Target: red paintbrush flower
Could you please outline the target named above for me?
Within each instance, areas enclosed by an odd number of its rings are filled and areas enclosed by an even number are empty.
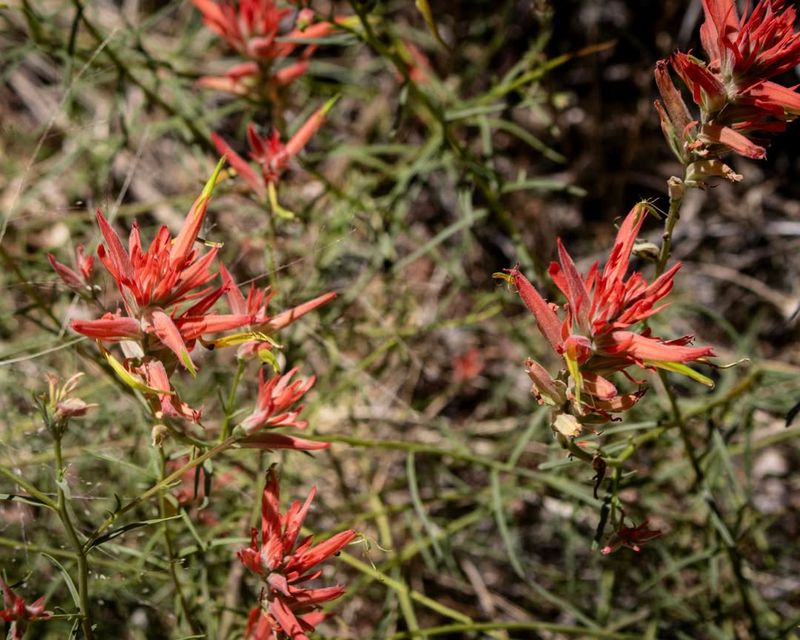
[[[287,427],[306,429],[308,422],[298,418],[304,407],[300,405],[294,406],[315,383],[316,377],[312,376],[306,380],[301,379],[290,381],[299,369],[295,368],[283,375],[276,375],[267,379],[262,368],[259,375],[259,389],[255,410],[237,426],[235,433],[241,436],[239,442],[243,447],[273,450],[274,449],[317,450],[329,447],[329,443],[313,441],[271,431],[276,428]]]
[[[525,304],[534,315],[540,329],[556,353],[565,359],[565,371],[554,380],[540,364],[530,360],[526,363],[538,400],[559,407],[572,399],[574,414],[581,416],[596,414],[606,418],[611,413],[626,410],[638,399],[639,394],[621,395],[606,376],[634,365],[644,369],[662,369],[682,373],[707,384],[712,382],[684,364],[714,355],[710,347],[689,347],[690,336],[668,341],[651,335],[650,330],[634,331],[631,327],[661,311],[667,305],[660,303],[672,288],[674,277],[681,264],[676,265],[649,285],[638,271],[626,277],[634,242],[646,216],[648,205],[641,203],[635,206],[622,223],[607,263],[602,271],[594,263],[586,276],[581,275],[559,239],[558,246],[560,264],[553,262],[549,270],[551,278],[567,299],[564,317],[560,319],[556,307],[548,303],[517,268],[509,270],[510,277]],[[566,386],[566,378],[571,380],[571,389]]]
[[[293,12],[290,8],[279,9],[272,0],[240,0],[236,2],[215,2],[211,0],[191,0],[202,13],[205,24],[224,39],[233,48],[245,57],[254,58],[275,58],[281,45],[275,40],[280,31],[281,23]]]
[[[345,591],[343,586],[308,588],[302,584],[320,577],[319,564],[338,552],[356,537],[356,532],[351,530],[341,532],[321,543],[312,546],[311,535],[297,544],[299,533],[316,492],[314,487],[303,504],[296,500],[283,515],[279,509],[279,487],[274,465],[268,470],[262,498],[262,519],[260,542],[256,528],[252,530],[250,547],[240,550],[237,555],[244,565],[263,579],[266,584],[261,597],[261,606],[250,612],[246,637],[260,640],[275,639],[281,632],[293,640],[307,640],[306,633],[312,631],[325,616],[318,611],[320,604],[340,597]]]
[[[688,165],[693,151],[700,159],[729,150],[757,160],[764,157],[767,134],[783,131],[788,123],[800,114],[800,96],[793,87],[785,87],[769,79],[800,65],[800,38],[795,30],[796,10],[782,0],[763,0],[756,4],[749,16],[739,16],[734,0],[703,0],[705,20],[700,29],[702,45],[708,57],[706,61],[678,51],[668,61],[690,90],[694,101],[700,108],[700,120],[688,122],[675,106],[680,99],[664,78],[665,60],[657,65],[656,76],[667,112],[657,103],[663,126],[671,130],[667,137],[671,143],[676,136],[686,145],[676,153]],[[737,178],[729,172],[726,177]]]
[[[264,137],[260,136],[252,123],[248,125],[247,135],[250,148],[250,157],[256,164],[260,171],[260,176],[249,162],[236,153],[218,134],[212,132],[212,138],[220,154],[224,155],[230,164],[262,201],[268,199],[277,213],[288,213],[278,205],[275,185],[291,159],[301,151],[323,123],[326,115],[336,102],[335,97],[312,114],[306,121],[285,144],[281,142],[279,133],[275,131]]]
[[[319,46],[307,40],[324,37],[333,30],[334,25],[327,22],[311,23],[313,12],[278,8],[273,0],[225,0],[218,2],[211,0],[191,0],[201,12],[207,26],[223,38],[234,49],[248,61],[233,67],[222,76],[210,76],[201,78],[199,84],[208,88],[226,91],[239,95],[247,95],[254,92],[274,93],[275,88],[284,87],[307,71],[310,57]],[[303,47],[297,60],[287,61],[298,47]]]
[[[201,335],[237,328],[252,323],[249,315],[227,315],[211,314],[210,309],[225,292],[225,286],[203,288],[217,276],[209,268],[219,248],[202,255],[194,246],[203,222],[213,186],[222,166],[221,161],[199,198],[195,201],[179,234],[173,240],[166,226],[162,226],[147,250],[143,250],[138,226],[134,224],[126,250],[118,236],[101,212],[97,210],[97,220],[106,244],[98,246],[97,253],[101,262],[116,282],[126,312],[108,313],[98,320],[74,320],[70,325],[78,333],[104,341],[139,340],[145,347],[142,352],[150,354],[161,346],[173,352],[190,372],[196,372],[189,353]],[[179,307],[188,302],[194,303],[181,312]]]
[[[45,597],[40,597],[30,605],[26,604],[24,599],[12,591],[8,584],[0,576],[0,589],[3,593],[4,609],[0,610],[0,617],[3,621],[12,623],[7,637],[11,640],[22,640],[29,622],[39,619],[44,620],[49,619],[53,614],[44,610]]]

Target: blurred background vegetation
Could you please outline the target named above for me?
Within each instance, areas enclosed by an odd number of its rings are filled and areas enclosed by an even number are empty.
[[[546,358],[547,347],[515,294],[492,280],[492,273],[517,264],[539,284],[560,235],[583,269],[608,253],[616,220],[643,197],[665,207],[665,179],[679,170],[662,140],[654,110],[653,64],[676,48],[697,48],[700,2],[668,1],[654,5],[612,0],[430,2],[441,44],[412,2],[313,3],[320,15],[361,13],[367,22],[323,38],[307,75],[292,85],[284,120],[289,132],[333,95],[341,96],[322,128],[280,181],[280,201],[298,215],[294,221],[272,220],[234,178],[218,186],[204,238],[224,244],[221,255],[238,280],[276,287],[275,311],[333,289],[338,299],[280,335],[282,361],[319,376],[306,410],[313,432],[335,443],[327,453],[282,455],[286,501],[321,489],[307,525],[316,533],[356,527],[370,543],[349,548],[324,575],[349,587],[321,632],[339,638],[795,638],[800,618],[798,426],[784,427],[786,414],[800,398],[796,311],[799,301],[800,190],[797,126],[771,145],[767,162],[731,161],[746,180],[690,193],[677,231],[674,256],[684,262],[669,311],[652,324],[664,336],[696,335],[698,344],[713,344],[722,362],[750,361],[718,373],[714,391],[674,378],[704,475],[694,474],[678,432],[668,429],[631,456],[617,487],[606,481],[594,498],[591,468],[568,458],[551,437],[546,413],[537,407],[521,362],[528,356]],[[98,207],[126,230],[135,218],[148,238],[161,223],[176,231],[217,159],[209,134],[215,130],[244,154],[244,127],[251,121],[269,128],[269,108],[195,87],[198,77],[230,66],[230,54],[189,2],[14,0],[0,8],[0,283],[0,462],[47,491],[53,490],[52,446],[33,409],[31,393],[45,390],[44,373],[86,371],[81,397],[101,406],[68,433],[65,444],[74,510],[87,532],[121,499],[134,497],[159,479],[146,411],[97,364],[95,347],[67,330],[68,320],[89,313],[51,273],[46,252],[68,261],[75,243],[98,244],[92,213]],[[171,523],[186,592],[209,637],[239,637],[259,587],[240,570],[234,551],[247,543],[269,457],[238,450],[213,463],[213,486],[208,504],[173,506],[184,518]],[[98,637],[181,638],[190,635],[177,611],[159,526],[137,528],[107,544],[90,558]],[[50,611],[75,610],[56,560],[71,568],[59,523],[32,506],[8,499],[0,504],[0,566],[30,599],[46,593]],[[649,395],[621,422],[598,435],[613,452],[672,419],[667,396],[654,378]],[[612,531],[598,527],[613,491],[634,523],[648,522],[665,534],[637,554],[625,548],[606,558],[598,551]],[[211,425],[235,369],[232,353],[204,352],[198,380],[181,388],[187,402],[203,404]],[[60,620],[34,625],[28,637],[66,638],[70,624]],[[427,55],[429,67],[409,79],[407,42]],[[256,387],[255,373],[243,385],[237,406],[248,410]],[[645,225],[646,239],[659,241],[659,223]],[[155,516],[148,504],[131,521]],[[3,478],[0,493],[20,493]]]

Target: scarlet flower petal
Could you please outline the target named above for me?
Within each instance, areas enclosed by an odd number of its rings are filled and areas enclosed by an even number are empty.
[[[268,329],[272,331],[277,331],[289,325],[301,317],[327,303],[336,297],[336,292],[328,292],[313,299],[282,312],[269,319],[266,324]]]
[[[700,138],[708,143],[715,144],[721,144],[733,150],[741,155],[755,159],[764,159],[766,156],[766,150],[762,147],[751,142],[748,138],[729,127],[714,122],[710,122],[703,125],[701,128]]]
[[[570,305],[570,308],[575,315],[579,327],[584,331],[588,331],[589,327],[588,316],[588,294],[582,278],[575,265],[571,257],[567,252],[560,238],[557,239],[558,250],[564,281],[565,289],[561,289],[566,295]]]
[[[216,133],[212,133],[211,137],[219,153],[225,156],[229,163],[261,199],[266,198],[266,189],[262,181],[247,161],[239,155]]]
[[[305,634],[303,629],[293,611],[286,605],[281,597],[277,595],[269,601],[269,611],[276,619],[281,626],[281,630],[293,640],[309,640]]]
[[[136,339],[142,336],[140,324],[137,319],[110,314],[106,314],[100,319],[87,321],[83,320],[75,320],[71,321],[70,325],[73,330],[89,337],[109,341],[117,341],[129,339]]]
[[[99,209],[96,209],[96,218],[102,234],[108,246],[108,260],[103,261],[111,274],[120,286],[124,283],[128,283],[134,281],[134,271],[129,257],[118,236]],[[100,253],[100,247],[97,252]],[[102,260],[104,256],[100,256]]]
[[[322,450],[330,447],[330,443],[326,442],[313,441],[285,434],[271,433],[257,433],[241,439],[239,442],[241,447],[248,448],[259,449],[271,451],[281,449],[289,449],[307,451]]]
[[[196,370],[192,361],[187,347],[180,332],[171,318],[163,311],[159,309],[149,310],[145,317],[151,324],[153,331],[162,343],[175,353],[179,360],[192,375],[196,375]]]
[[[556,314],[526,277],[516,267],[508,271],[513,279],[514,284],[524,303],[533,314],[541,332],[550,343],[554,350],[558,352],[562,341],[561,332],[561,325]]]
[[[714,355],[713,349],[709,347],[688,347],[666,343],[656,338],[648,337],[627,331],[615,331],[608,335],[609,350],[613,349],[612,345],[616,345],[618,354],[626,353],[636,360],[644,361],[646,360],[672,362],[690,362],[705,357],[710,357]]]
[[[322,574],[319,570],[308,574],[308,570],[338,551],[356,536],[355,531],[344,531],[312,548],[310,536],[296,546],[297,537],[315,494],[313,489],[302,504],[298,501],[294,502],[283,515],[279,510],[279,485],[275,465],[268,469],[262,499],[262,517],[260,546],[255,529],[252,537],[251,546],[238,552],[239,557],[245,566],[263,578],[265,583],[262,595],[267,610],[259,615],[268,617],[274,632],[284,634],[293,639],[306,638],[306,631],[312,631],[325,617],[317,612],[318,605],[338,597],[344,593],[343,587],[339,586],[309,589],[302,586],[305,582],[316,579]],[[247,628],[256,629],[258,614],[251,612]]]

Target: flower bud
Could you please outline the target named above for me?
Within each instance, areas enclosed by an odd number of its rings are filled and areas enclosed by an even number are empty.
[[[168,439],[170,435],[170,431],[165,425],[161,424],[157,424],[153,426],[151,434],[152,444],[154,447],[158,447],[162,446],[164,442]]]

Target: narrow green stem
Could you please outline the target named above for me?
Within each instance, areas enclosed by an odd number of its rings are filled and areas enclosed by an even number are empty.
[[[267,268],[270,287],[273,291],[277,289],[277,277],[278,267],[276,258],[277,252],[277,231],[275,223],[275,216],[278,215],[274,207],[268,202],[266,206],[268,211],[267,220],[267,240],[269,247],[267,258]]]
[[[663,235],[656,268],[656,278],[665,272],[667,262],[671,254],[672,244],[672,237],[676,224],[680,217],[680,209],[682,204],[685,191],[685,186],[684,181],[677,177],[673,176],[667,181],[669,197],[669,209],[665,222]]]
[[[426,628],[415,631],[405,631],[394,634],[390,640],[402,640],[424,636],[431,636],[448,635],[495,631],[547,631],[556,633],[560,635],[572,635],[587,638],[599,638],[611,640],[632,640],[641,636],[610,631],[549,622],[524,622],[483,622],[457,623]]]
[[[722,395],[713,399],[709,402],[687,411],[682,417],[684,421],[688,418],[704,415],[713,408],[726,405],[758,383],[762,375],[761,371],[757,369]],[[657,440],[666,431],[678,425],[676,421],[670,421],[656,428],[650,430],[635,438],[631,438],[627,446],[615,457],[605,458],[606,464],[610,467],[620,468],[635,452],[642,445]]]
[[[4,476],[25,490],[26,492],[46,506],[54,510],[58,510],[58,503],[39,490],[33,485],[23,478],[19,476],[3,465],[0,465],[0,475]]]
[[[704,473],[694,447],[691,441],[686,422],[682,414],[676,397],[670,385],[665,371],[659,369],[658,374],[668,397],[673,415],[674,424],[678,426],[683,443],[696,477],[696,482],[699,483],[704,479]]]
[[[70,515],[65,492],[63,488],[64,481],[62,448],[61,447],[61,434],[54,428],[54,446],[56,470],[57,500],[57,512],[76,555],[78,572],[78,587],[81,622],[81,627],[85,640],[94,640],[91,616],[89,610],[88,575],[88,560],[83,546],[80,540]]]
[[[219,438],[220,442],[224,441],[230,436],[231,426],[231,419],[237,390],[246,367],[246,362],[242,359],[238,360],[237,369],[226,400],[225,411]]]
[[[84,550],[88,551],[99,537],[122,516],[158,493],[174,482],[178,480],[187,472],[201,464],[206,460],[230,448],[238,442],[238,438],[230,437],[187,463],[171,474],[161,480],[152,487],[123,506],[104,521],[89,537],[84,546]]]
[[[165,544],[169,568],[169,573],[185,620],[193,635],[198,635],[200,632],[199,628],[192,615],[190,607],[183,590],[176,567],[177,560],[171,535],[169,529],[169,522],[165,520],[162,523]],[[165,493],[159,494],[159,500],[160,518],[165,519],[168,517],[167,508],[167,499]],[[162,481],[166,476],[166,456],[161,448],[161,473]]]

